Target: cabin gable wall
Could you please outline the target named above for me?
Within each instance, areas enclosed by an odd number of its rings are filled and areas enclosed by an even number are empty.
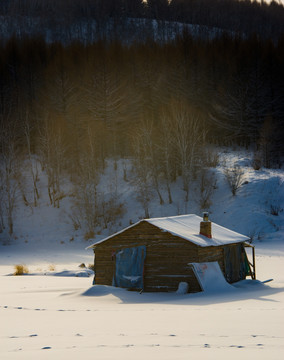
[[[224,255],[224,246],[220,246],[214,247],[215,246],[211,246],[209,247],[198,247],[198,262],[213,262],[217,261],[219,264],[220,268],[225,275]]]
[[[188,263],[198,261],[198,246],[186,240],[182,239],[167,232],[164,232],[158,228],[146,222],[140,222],[139,224],[122,232],[114,237],[96,246],[95,251],[95,283],[98,284],[112,285],[115,271],[115,252],[120,249],[144,245],[146,246],[146,257],[144,265],[144,291],[176,291],[180,281],[187,281],[190,285],[189,291],[201,291],[192,270]]]
[[[244,261],[245,263],[245,251],[242,243],[235,243],[237,244],[232,244],[215,247],[198,247],[198,262],[207,262],[218,261],[220,268],[222,271],[226,280],[231,283],[245,279],[246,275]]]

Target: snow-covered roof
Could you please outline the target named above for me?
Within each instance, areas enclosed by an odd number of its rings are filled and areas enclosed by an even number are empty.
[[[187,215],[175,216],[171,217],[159,218],[147,219],[146,221],[152,224],[165,231],[167,231],[174,235],[178,236],[195,244],[203,247],[210,246],[215,246],[224,245],[232,243],[243,242],[250,239],[246,236],[242,235],[238,233],[216,224],[212,222],[212,238],[207,237],[199,234],[200,226],[200,222],[204,219],[194,214],[189,214]]]
[[[145,219],[138,222],[106,238],[105,238],[90,246],[87,248],[93,248],[97,245],[121,233],[130,228],[135,226],[142,221],[145,221],[159,228],[163,231],[166,231],[174,235],[189,241],[197,245],[202,247],[213,246],[217,246],[247,241],[249,238],[243,235],[216,224],[212,222],[212,238],[207,237],[199,234],[200,226],[200,222],[204,219],[194,214],[189,214],[185,215],[175,216],[169,217],[155,218]]]

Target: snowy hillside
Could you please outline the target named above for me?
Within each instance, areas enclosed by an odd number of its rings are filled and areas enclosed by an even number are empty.
[[[212,192],[207,200],[206,208],[201,208],[200,178],[193,180],[190,187],[190,197],[188,202],[184,201],[185,196],[179,178],[172,186],[173,204],[166,203],[166,187],[162,188],[162,194],[165,200],[164,204],[160,205],[158,197],[153,192],[149,207],[149,217],[157,217],[170,216],[191,213],[202,215],[202,211],[209,211],[211,220],[221,225],[250,237],[254,244],[277,242],[281,247],[284,242],[284,174],[283,170],[268,169],[254,170],[251,164],[250,153],[241,151],[229,152],[223,151],[219,153],[219,165],[215,168],[208,169]],[[68,249],[76,246],[83,248],[145,217],[142,205],[137,198],[136,188],[132,181],[131,161],[119,160],[114,170],[114,163],[110,160],[106,169],[100,180],[98,192],[107,198],[108,194],[115,194],[123,210],[117,220],[108,223],[107,228],[103,226],[98,227],[96,233],[87,236],[88,231],[80,214],[74,212],[74,201],[71,183],[65,178],[64,183],[64,197],[60,203],[60,208],[56,208],[50,205],[46,185],[46,175],[42,171],[38,177],[38,184],[41,196],[37,207],[25,206],[22,200],[18,197],[14,218],[14,232],[11,239],[5,230],[0,236],[0,242],[16,246],[20,245],[27,249],[42,248],[47,249],[51,246],[57,246],[61,249]],[[233,196],[225,174],[225,170],[237,164],[241,167],[242,183],[235,196]]]

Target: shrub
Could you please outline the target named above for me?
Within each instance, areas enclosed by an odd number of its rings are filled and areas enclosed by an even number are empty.
[[[257,171],[261,169],[261,165],[262,165],[260,157],[259,158],[258,154],[254,154],[253,160],[252,161],[252,165],[253,169]]]
[[[54,264],[50,264],[48,267],[49,271],[53,272],[53,270],[54,272],[56,268]]]
[[[88,264],[88,269],[92,270],[93,272],[95,269],[94,264]]]
[[[235,164],[233,167],[234,168],[225,168],[224,171],[225,176],[227,181],[229,185],[233,196],[237,195],[236,194],[236,191],[241,187],[244,181],[244,173],[240,166]]]
[[[201,210],[202,209],[209,209],[211,205],[211,200],[213,193],[216,188],[216,185],[217,181],[213,173],[211,173],[206,170],[202,170],[199,177],[200,179],[200,185],[198,193],[199,199],[198,197],[198,202]]]
[[[215,168],[219,165],[220,159],[219,154],[215,151],[211,149],[206,149],[204,152],[203,166],[207,167],[211,167]]]
[[[87,232],[84,234],[84,240],[86,241],[90,239],[95,238],[95,234],[94,231],[91,230]]]
[[[18,264],[14,266],[15,271],[14,274],[15,276],[20,275],[28,274],[29,273],[28,268],[24,265],[20,264]]]
[[[274,216],[278,216],[283,210],[280,205],[281,204],[271,204],[270,207],[270,214]]]
[[[74,212],[71,214],[69,214],[69,218],[71,219],[73,227],[74,230],[76,231],[81,228],[81,223],[78,215]]]
[[[104,228],[107,228],[108,226],[116,223],[117,219],[121,218],[125,213],[126,212],[124,204],[119,202],[116,198],[117,197],[113,197],[108,201],[104,201],[101,203],[102,215],[103,222]]]

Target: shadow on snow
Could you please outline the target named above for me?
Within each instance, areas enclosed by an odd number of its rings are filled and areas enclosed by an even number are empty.
[[[224,303],[243,300],[248,300],[252,299],[262,301],[278,302],[277,300],[266,298],[274,294],[280,293],[284,291],[283,287],[280,288],[272,287],[257,280],[244,280],[223,289],[217,289],[213,291],[209,291],[196,293],[190,293],[182,295],[175,293],[141,293],[111,286],[101,285],[95,285],[90,288],[81,294],[81,296],[94,297],[102,297],[111,295],[121,300],[122,304],[132,304],[155,303],[186,305],[204,305]]]

